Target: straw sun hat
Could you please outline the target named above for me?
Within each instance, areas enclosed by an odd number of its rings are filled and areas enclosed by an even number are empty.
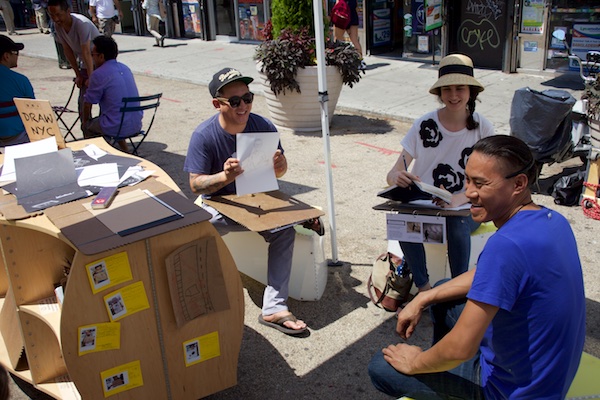
[[[441,87],[452,85],[468,85],[477,88],[480,93],[485,88],[473,77],[474,73],[472,60],[468,56],[460,54],[451,54],[442,59],[439,65],[438,79],[434,85],[430,88],[429,93],[439,96]]]

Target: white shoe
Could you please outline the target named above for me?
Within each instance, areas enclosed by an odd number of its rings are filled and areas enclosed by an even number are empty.
[[[359,67],[360,68],[358,69],[363,71],[367,69],[367,66],[365,62],[363,61],[365,60],[361,60],[361,63]]]

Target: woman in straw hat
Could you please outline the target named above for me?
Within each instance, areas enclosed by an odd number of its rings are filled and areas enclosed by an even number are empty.
[[[469,202],[465,194],[465,177],[464,168],[473,146],[479,139],[494,135],[493,125],[475,111],[475,101],[478,95],[484,88],[474,77],[472,60],[463,54],[452,54],[443,58],[439,65],[439,78],[430,89],[430,93],[438,96],[443,105],[440,109],[427,113],[415,122],[401,143],[403,150],[397,161],[386,177],[388,184],[406,188],[414,181],[420,181],[439,187],[443,187],[452,193],[452,202],[447,204],[438,199],[434,200],[437,205],[446,208],[460,208]],[[470,233],[479,226],[469,217],[452,216],[446,218],[448,254],[452,278],[468,270],[470,251]],[[422,243],[399,242],[405,258],[412,271],[415,284],[420,292],[431,288],[427,271],[425,252]],[[408,167],[413,163],[409,173]]]

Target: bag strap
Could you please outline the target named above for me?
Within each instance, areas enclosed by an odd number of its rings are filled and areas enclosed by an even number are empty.
[[[380,297],[379,297],[376,301],[374,296],[373,295],[373,289],[374,287],[372,283],[372,279],[371,276],[369,276],[367,285],[369,296],[371,300],[375,305],[379,307],[379,305],[387,294],[390,289],[389,282],[386,285]]]

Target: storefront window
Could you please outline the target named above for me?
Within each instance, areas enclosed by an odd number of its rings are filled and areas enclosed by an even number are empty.
[[[600,10],[600,6],[597,0],[581,0],[577,1],[557,0],[553,0],[549,24],[549,42],[547,58],[547,68],[554,69],[564,69],[579,70],[577,62],[567,60],[567,50],[562,42],[552,37],[552,33],[556,30],[563,30],[566,34],[566,40],[569,46],[571,46],[573,53],[584,59],[588,51],[600,51]]]
[[[433,59],[434,53],[439,55],[441,47],[440,33],[440,29],[434,29],[430,31],[426,31],[426,13],[424,0],[405,0],[403,12],[403,30],[404,34],[403,47],[403,58],[420,60]]]
[[[264,40],[265,10],[264,0],[238,0],[239,37],[241,40],[260,41]]]

